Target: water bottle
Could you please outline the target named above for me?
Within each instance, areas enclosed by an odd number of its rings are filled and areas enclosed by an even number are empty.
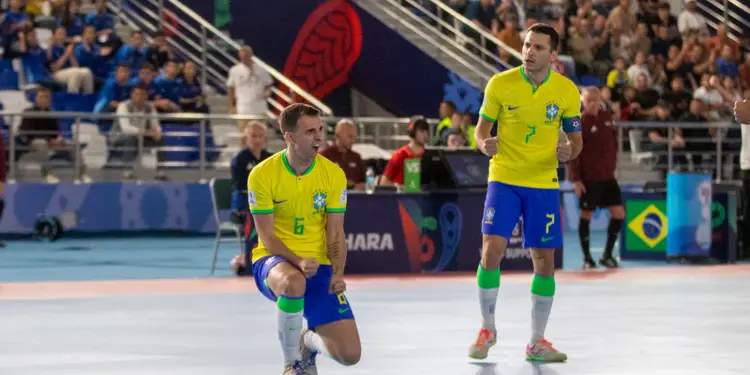
[[[368,167],[367,171],[366,172],[366,193],[369,194],[373,194],[375,190],[375,173],[372,167]]]

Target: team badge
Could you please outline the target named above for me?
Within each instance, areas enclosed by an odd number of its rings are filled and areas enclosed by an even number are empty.
[[[494,217],[495,213],[495,209],[492,207],[490,207],[485,210],[485,219],[484,223],[487,224],[492,224]]]
[[[326,198],[326,194],[323,192],[318,192],[313,195],[313,207],[315,211],[319,211],[323,209],[325,206]]]
[[[549,120],[553,120],[557,118],[559,111],[559,107],[556,103],[552,102],[553,103],[548,103],[546,106],[546,118]]]

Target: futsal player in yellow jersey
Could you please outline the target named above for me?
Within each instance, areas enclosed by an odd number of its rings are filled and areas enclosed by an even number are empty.
[[[500,262],[512,232],[518,221],[522,216],[524,248],[531,248],[534,274],[531,286],[532,306],[532,330],[531,339],[526,348],[527,360],[564,361],[568,357],[557,350],[545,339],[544,334],[555,290],[554,271],[554,249],[563,245],[557,172],[558,162],[565,162],[577,156],[582,148],[580,113],[580,93],[573,82],[550,69],[550,62],[555,58],[559,39],[557,32],[547,24],[535,24],[528,29],[522,51],[523,63],[521,67],[497,74],[488,82],[478,124],[475,133],[478,148],[491,158],[487,193],[482,221],[483,244],[481,262],[477,274],[483,324],[476,341],[470,347],[469,356],[476,359],[486,359],[490,347],[496,343],[495,310],[500,280]],[[489,131],[497,120],[497,136],[492,138]],[[566,135],[565,142],[559,143],[561,126]]]
[[[323,126],[317,109],[304,104],[292,104],[281,113],[280,122],[287,148],[255,166],[248,177],[248,201],[259,238],[258,246],[252,251],[252,270],[257,287],[264,296],[277,303],[278,331],[284,358],[284,375],[317,375],[315,360],[317,354],[323,354],[346,366],[355,365],[360,359],[361,345],[352,309],[344,293],[346,286],[343,277],[346,254],[344,215],[347,201],[346,178],[342,169],[318,153],[322,139]],[[303,329],[303,316],[307,321],[307,329]]]

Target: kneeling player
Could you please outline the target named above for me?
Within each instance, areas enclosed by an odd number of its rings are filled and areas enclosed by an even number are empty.
[[[259,237],[259,245],[253,250],[252,269],[256,284],[263,295],[278,304],[278,330],[285,363],[283,375],[298,375],[317,374],[315,360],[316,354],[323,354],[346,366],[357,364],[360,358],[361,346],[358,331],[351,308],[344,293],[346,286],[343,277],[346,254],[344,219],[347,198],[345,173],[338,166],[317,153],[322,141],[323,124],[316,109],[305,104],[292,104],[281,113],[280,122],[287,148],[257,165],[248,176],[248,200]],[[307,321],[308,329],[302,330],[303,316]]]

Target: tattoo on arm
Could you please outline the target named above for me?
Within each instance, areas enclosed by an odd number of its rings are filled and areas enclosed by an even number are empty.
[[[332,270],[333,274],[342,273],[344,265],[342,243],[343,245],[344,241],[342,241],[343,234],[337,232],[335,235],[328,239],[327,248],[327,255],[331,262]]]

